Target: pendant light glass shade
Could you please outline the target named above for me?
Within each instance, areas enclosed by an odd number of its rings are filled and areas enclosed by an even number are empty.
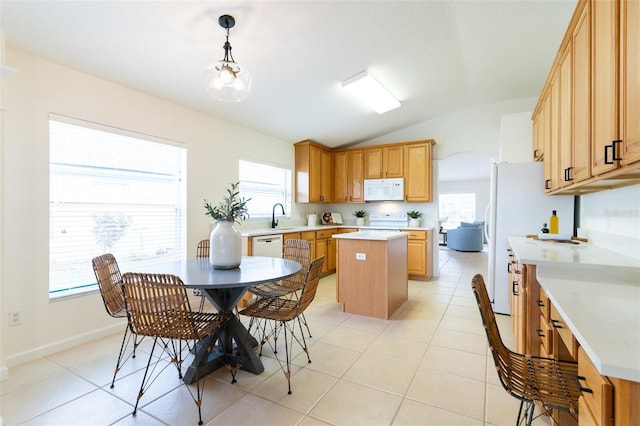
[[[251,77],[245,66],[240,65],[235,62],[231,53],[232,48],[229,42],[229,29],[235,25],[235,19],[229,15],[222,15],[219,19],[220,26],[226,29],[226,41],[223,47],[225,51],[224,58],[212,64],[207,68],[206,81],[206,90],[213,98],[221,101],[232,102],[238,102],[242,101],[248,97],[251,86]]]
[[[232,61],[221,60],[212,64],[207,68],[206,83],[206,90],[213,98],[221,101],[234,102],[238,102],[246,99],[249,95],[251,84],[251,77],[246,68]]]

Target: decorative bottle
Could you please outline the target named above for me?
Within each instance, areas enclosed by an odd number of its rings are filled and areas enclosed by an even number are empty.
[[[549,233],[552,234],[558,234],[559,230],[559,219],[556,213],[556,210],[553,210],[551,215],[549,219]]]
[[[547,223],[543,223],[543,227],[541,229],[541,233],[545,234],[550,232],[549,231],[549,230],[547,226]]]

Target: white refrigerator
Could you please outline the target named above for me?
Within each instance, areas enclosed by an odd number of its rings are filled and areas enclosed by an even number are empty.
[[[507,236],[522,236],[539,233],[544,223],[548,223],[554,209],[559,217],[559,233],[572,235],[574,223],[574,196],[555,196],[545,195],[543,188],[544,180],[542,162],[529,162],[527,163],[496,163],[492,165],[490,199],[485,218],[485,230],[488,243],[488,277],[487,284],[489,295],[494,304],[494,311],[498,313],[509,314],[509,297],[510,287],[507,269],[509,244],[507,240]]]

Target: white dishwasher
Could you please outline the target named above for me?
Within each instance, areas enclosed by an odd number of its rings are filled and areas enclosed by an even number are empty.
[[[276,257],[281,258],[283,253],[283,238],[282,234],[273,234],[269,235],[256,236],[252,237],[252,256]]]

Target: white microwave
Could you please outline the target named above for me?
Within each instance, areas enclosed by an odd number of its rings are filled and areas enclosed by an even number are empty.
[[[390,178],[388,179],[364,179],[364,201],[400,201],[404,200],[404,178]]]

